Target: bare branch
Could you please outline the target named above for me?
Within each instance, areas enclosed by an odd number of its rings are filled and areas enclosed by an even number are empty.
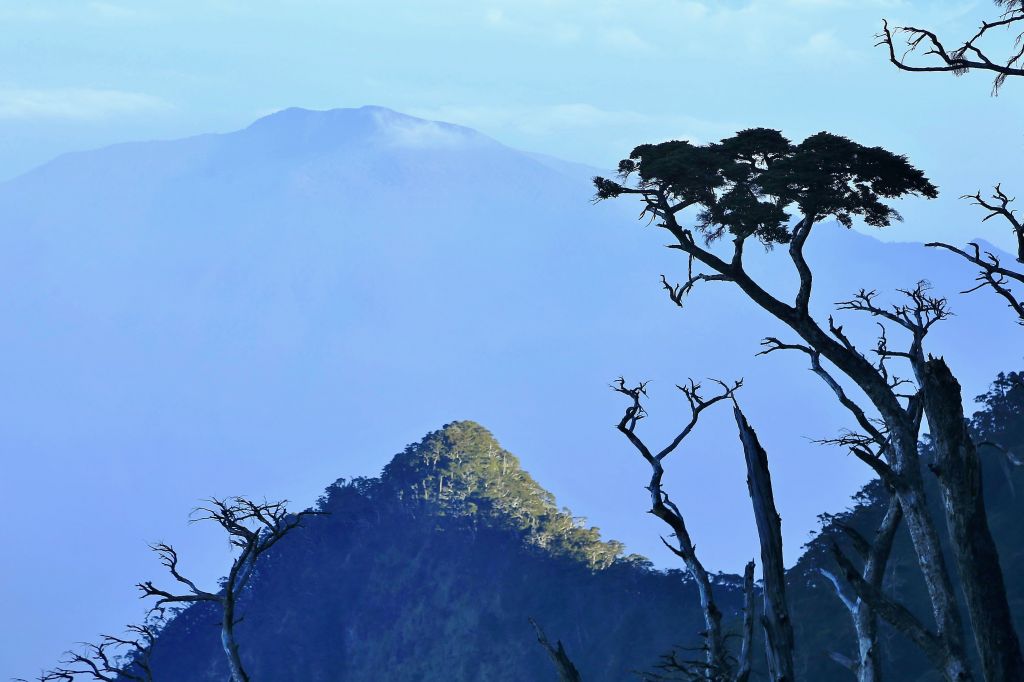
[[[910,26],[891,27],[884,21],[882,33],[878,34],[878,45],[887,47],[890,62],[902,70],[912,72],[948,72],[960,76],[974,69],[995,73],[992,91],[993,95],[997,94],[1007,77],[1024,75],[1021,65],[1024,58],[1023,33],[1018,32],[1008,57],[1000,60],[990,57],[981,46],[981,42],[997,29],[1021,29],[1024,13],[1020,0],[997,0],[997,4],[1007,6],[1006,11],[996,20],[983,22],[975,34],[955,49],[947,49],[935,33],[926,29]],[[916,52],[934,59],[933,65],[915,65],[907,62],[907,57]],[[904,34],[905,50],[900,54],[896,54],[895,34]]]
[[[1018,317],[1018,323],[1024,326],[1024,298],[1017,298],[1011,289],[1008,280],[1012,279],[1024,284],[1024,273],[1015,272],[1002,266],[999,258],[993,253],[987,250],[982,257],[980,246],[974,242],[969,243],[973,253],[964,250],[942,242],[930,242],[926,246],[945,249],[954,253],[971,263],[979,267],[980,271],[976,279],[979,284],[960,293],[971,293],[985,287],[989,287],[1002,298]]]
[[[662,488],[662,480],[664,475],[663,460],[676,449],[692,432],[704,410],[724,400],[732,399],[734,394],[742,385],[742,379],[730,384],[715,379],[720,390],[713,396],[705,399],[700,384],[691,379],[687,384],[676,386],[686,398],[690,411],[690,418],[672,441],[655,453],[636,433],[637,423],[648,415],[641,402],[647,395],[645,382],[632,387],[628,387],[621,376],[612,386],[613,390],[628,397],[631,401],[617,427],[651,467],[652,474],[648,488],[651,498],[651,512],[669,526],[675,539],[675,547],[662,539],[671,551],[681,558],[696,583],[705,619],[706,631],[706,665],[717,670],[730,670],[721,625],[722,614],[715,602],[711,578],[698,557],[681,511]]]

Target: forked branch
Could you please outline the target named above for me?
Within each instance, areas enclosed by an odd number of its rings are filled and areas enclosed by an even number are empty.
[[[996,4],[1006,9],[997,19],[984,21],[974,35],[954,48],[947,48],[936,34],[929,30],[912,26],[891,27],[884,21],[882,32],[877,35],[877,45],[887,47],[890,62],[902,70],[912,72],[949,72],[955,75],[962,75],[972,70],[980,70],[995,73],[992,91],[996,95],[1008,76],[1023,76],[1024,45],[1021,40],[1024,35],[1024,9],[1021,0],[995,0]],[[1008,56],[1002,58],[992,57],[982,43],[1001,29],[1011,34],[1015,33]],[[912,64],[907,61],[913,52],[932,59],[932,64]],[[895,35],[901,35],[904,45],[898,50]]]

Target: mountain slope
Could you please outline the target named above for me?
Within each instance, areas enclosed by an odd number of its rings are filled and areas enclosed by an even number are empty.
[[[569,648],[588,682],[619,681],[648,666],[675,644],[696,642],[701,622],[695,588],[677,572],[666,574],[651,571],[643,560],[614,558],[622,547],[600,541],[596,530],[582,527],[552,499],[480,425],[457,421],[432,434],[395,457],[380,478],[340,481],[328,488],[318,507],[329,515],[311,518],[269,554],[241,608],[244,617],[238,628],[243,657],[253,679],[313,682],[371,680],[521,681],[553,678],[549,662],[526,619],[533,617]],[[217,614],[198,604],[171,621],[154,648],[154,677],[165,682],[221,680],[228,674],[218,637]],[[723,584],[720,599],[727,614],[738,605],[738,590]]]
[[[640,671],[654,671],[659,657],[674,649],[698,646],[703,625],[693,583],[679,570],[656,572],[642,556],[621,557],[622,545],[602,541],[598,532],[555,505],[555,501],[484,428],[472,422],[454,422],[396,455],[378,478],[341,480],[329,487],[316,506],[328,515],[311,518],[262,560],[254,585],[243,597],[238,633],[245,662],[253,679],[325,682],[377,680],[544,680],[556,677],[526,621],[532,616],[564,644],[587,682],[623,681]],[[838,524],[847,524],[869,538],[885,510],[887,498],[876,481],[863,488],[850,511],[823,518],[823,529],[787,576],[797,641],[797,668],[799,680],[843,679],[848,676],[833,655],[852,656],[855,639],[848,614],[817,569],[835,570],[828,542],[845,538]],[[154,677],[163,682],[220,680],[227,674],[216,609],[200,603],[185,610],[164,629],[153,651]],[[1024,470],[1010,465],[1002,452],[986,452],[985,494],[1016,614],[1024,614],[1024,582],[1017,567],[1024,547],[1020,523]],[[978,440],[1018,453],[1024,445],[1024,374],[1000,375],[972,422]],[[929,623],[928,600],[906,530],[901,530],[886,572],[885,590]],[[879,640],[887,679],[928,682],[939,678],[916,647],[883,623]],[[717,575],[716,596],[730,630],[738,630],[739,576]],[[762,676],[760,635],[755,638],[755,671]],[[938,490],[931,486],[932,513],[941,518]]]

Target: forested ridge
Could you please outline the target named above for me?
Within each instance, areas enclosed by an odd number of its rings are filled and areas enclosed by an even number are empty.
[[[340,479],[326,489],[315,509],[325,514],[306,518],[299,529],[266,555],[241,603],[238,635],[246,667],[253,679],[327,681],[412,680],[548,680],[556,677],[527,620],[533,617],[553,640],[560,640],[586,680],[687,679],[658,667],[664,656],[700,647],[703,624],[693,581],[683,570],[657,571],[643,556],[623,556],[621,544],[607,541],[568,510],[557,508],[553,495],[538,484],[483,426],[470,422],[453,422],[398,453],[378,478]],[[850,619],[821,569],[835,571],[829,540],[845,541],[844,525],[870,536],[885,512],[886,496],[875,481],[858,493],[845,513],[823,516],[822,530],[787,576],[796,637],[796,673],[805,680],[846,679],[855,641]],[[1014,613],[1024,615],[1024,578],[1011,568],[1024,558],[1024,533],[1019,522],[1024,509],[1024,471],[1012,463],[1024,444],[1024,374],[1000,375],[970,423],[979,442],[991,443],[985,454],[985,486],[994,534],[1000,543]],[[228,673],[219,636],[219,615],[211,604],[195,604],[168,621],[149,652],[153,679],[170,682],[222,680]],[[927,598],[905,530],[897,537],[884,585],[924,616]],[[939,679],[923,657],[895,631],[883,625],[880,638],[886,675],[911,682]],[[741,576],[718,574],[713,580],[731,637],[738,633],[742,595]]]
[[[701,623],[693,587],[681,571],[658,572],[641,556],[622,557],[620,543],[601,541],[598,532],[556,505],[553,496],[533,480],[514,455],[502,449],[486,429],[472,422],[453,422],[395,456],[379,478],[342,479],[329,486],[316,507],[325,514],[311,518],[266,556],[239,608],[245,617],[237,628],[243,659],[253,680],[546,680],[552,673],[528,621],[531,617],[570,648],[587,680],[624,680],[678,643],[697,644]],[[228,673],[219,638],[219,617],[214,607],[198,603],[171,620],[152,649],[153,679],[172,681],[222,680]],[[736,609],[739,592],[733,579],[723,576],[724,604]]]

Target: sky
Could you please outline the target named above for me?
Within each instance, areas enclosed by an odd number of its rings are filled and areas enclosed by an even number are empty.
[[[324,109],[375,104],[417,116],[467,125],[511,146],[603,168],[611,167],[638,143],[677,138],[708,143],[750,126],[776,127],[795,140],[823,129],[906,154],[940,186],[941,200],[906,204],[906,226],[879,236],[902,240],[985,238],[1007,248],[1011,237],[994,225],[980,226],[978,211],[956,197],[1000,182],[1019,186],[1020,135],[1016,135],[1024,90],[1012,82],[992,98],[988,76],[911,75],[896,71],[873,42],[883,18],[932,27],[945,36],[967,36],[992,11],[990,2],[866,0],[630,0],[381,0],[377,2],[302,0],[87,2],[76,0],[0,2],[0,181],[14,177],[58,155],[130,140],[164,139],[240,129],[262,115],[288,107]]]
[[[471,126],[510,145],[608,168],[639,142],[673,138],[711,141],[750,125],[778,127],[794,139],[825,129],[906,153],[954,197],[1012,176],[1022,140],[1004,135],[1021,104],[1021,90],[1010,85],[998,99],[989,96],[990,80],[981,74],[965,78],[897,73],[873,41],[883,18],[933,27],[943,35],[964,36],[992,11],[990,2],[869,0],[631,0],[453,0],[356,2],[333,0],[152,0],[142,3],[66,0],[2,3],[0,14],[0,178],[11,177],[58,154],[133,139],[164,138],[236,129],[269,112],[294,105],[315,109],[370,104]],[[922,207],[903,235],[929,238],[936,229],[975,231],[976,213],[967,205],[945,202]]]

